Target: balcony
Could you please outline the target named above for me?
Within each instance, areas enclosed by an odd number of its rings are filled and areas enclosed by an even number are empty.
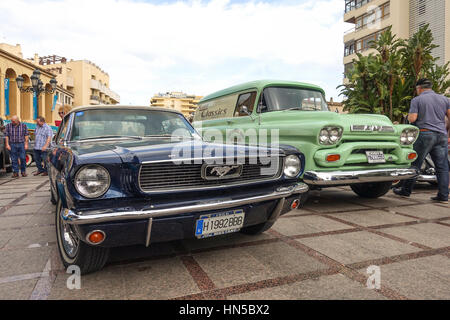
[[[111,90],[106,86],[102,84],[97,80],[93,79],[91,79],[90,86],[91,89],[97,90],[109,97],[110,97],[113,103],[119,103],[120,101],[120,96],[116,93]]]
[[[67,87],[72,87],[73,89],[74,85],[74,79],[73,77],[69,77],[68,75],[67,80]]]
[[[95,95],[91,95],[90,98],[90,104],[92,105],[96,105],[100,104],[100,97]]]
[[[373,0],[346,0],[345,3],[345,13],[347,13],[353,10],[358,9],[360,8],[366,4],[371,2]]]

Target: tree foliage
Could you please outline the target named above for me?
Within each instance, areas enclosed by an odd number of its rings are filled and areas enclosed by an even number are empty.
[[[370,113],[387,115],[392,121],[399,120],[408,113],[411,100],[416,94],[415,85],[419,78],[428,78],[434,83],[433,89],[438,93],[444,94],[450,87],[450,77],[449,63],[440,66],[432,55],[432,50],[437,47],[433,42],[433,34],[426,24],[407,40],[399,39],[393,34],[391,28],[380,34],[376,40],[371,42],[371,47],[375,52],[363,57],[359,52],[353,62],[353,67],[346,75],[348,82],[340,86],[340,95],[344,95],[344,110],[354,113]]]

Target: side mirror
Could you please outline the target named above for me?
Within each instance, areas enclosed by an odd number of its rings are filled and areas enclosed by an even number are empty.
[[[250,114],[247,107],[244,105],[242,107],[241,105],[240,112],[242,114],[250,115]]]
[[[240,107],[240,114],[244,114],[248,115],[251,119],[253,121],[254,121],[254,117],[253,119],[251,112],[250,113],[247,107],[247,106],[244,105]]]

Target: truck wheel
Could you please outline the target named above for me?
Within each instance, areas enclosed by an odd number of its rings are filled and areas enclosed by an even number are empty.
[[[257,235],[262,233],[266,231],[272,227],[274,223],[275,222],[268,222],[267,220],[267,222],[256,225],[243,228],[240,232],[244,234],[251,235]]]
[[[76,265],[80,268],[81,274],[86,274],[97,271],[103,268],[108,259],[109,253],[109,248],[106,248],[91,246],[85,243],[80,239],[78,237],[72,228],[72,226],[64,222],[64,221],[61,217],[61,212],[63,209],[61,200],[58,200],[56,208],[56,231],[58,250],[63,263],[66,268],[72,265]]]
[[[385,182],[367,183],[351,185],[351,189],[358,195],[361,197],[366,198],[377,198],[382,196],[389,192],[390,189],[392,184],[392,181],[388,181],[390,182]]]

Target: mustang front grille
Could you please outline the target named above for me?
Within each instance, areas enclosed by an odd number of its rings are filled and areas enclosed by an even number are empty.
[[[142,191],[147,192],[168,190],[175,189],[194,189],[227,185],[266,181],[278,179],[281,175],[282,171],[282,160],[280,157],[279,161],[274,161],[274,164],[263,164],[259,162],[256,164],[251,164],[247,158],[245,163],[237,166],[224,164],[213,165],[209,164],[175,164],[171,162],[143,163],[141,167],[139,175],[139,184]],[[230,178],[226,177],[229,173]]]

